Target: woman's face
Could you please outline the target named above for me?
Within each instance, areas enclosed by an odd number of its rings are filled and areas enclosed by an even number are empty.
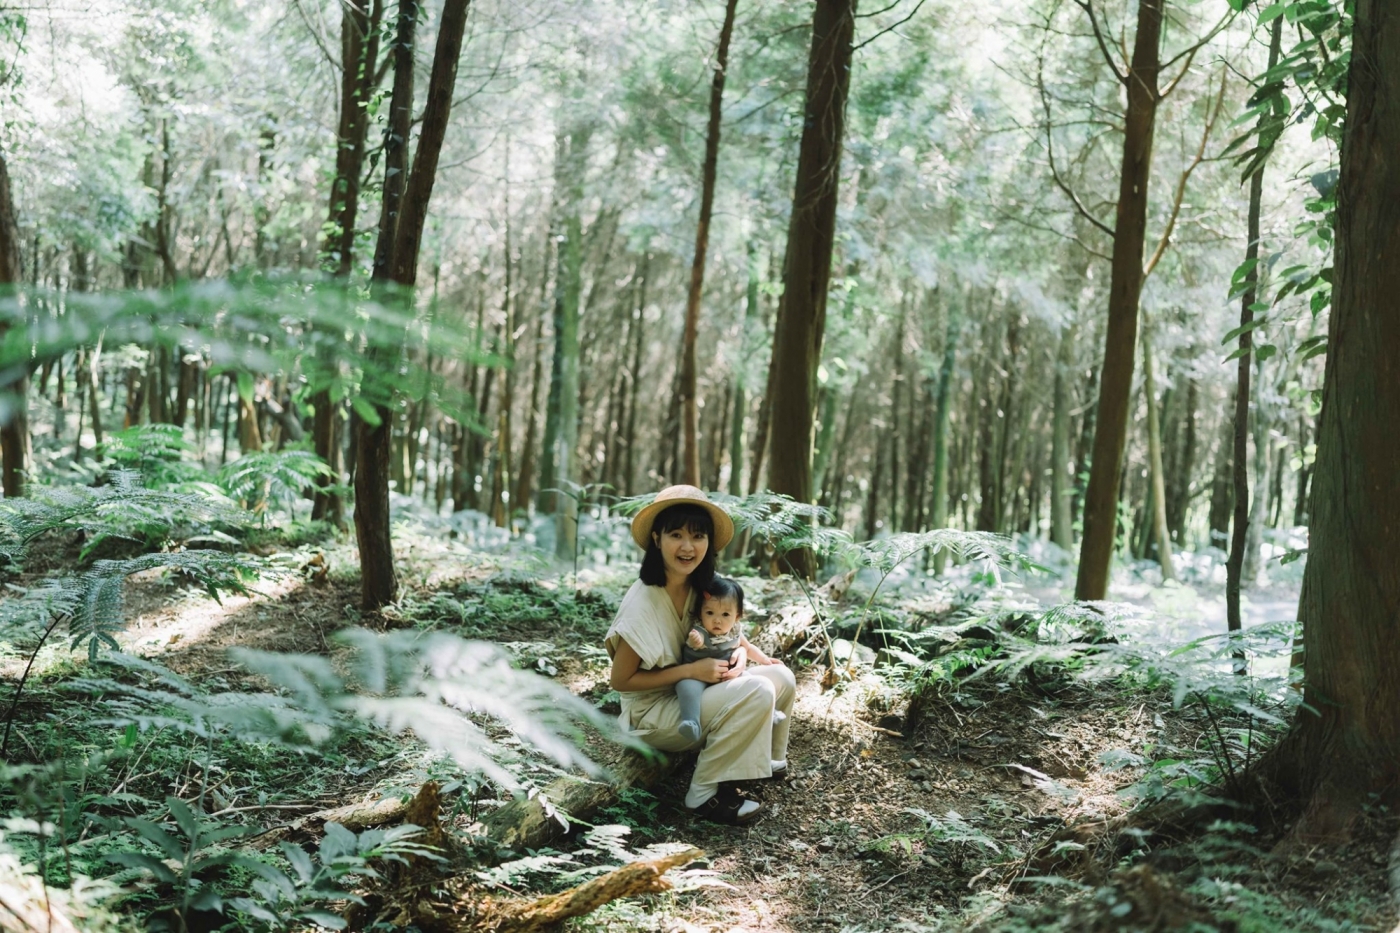
[[[704,558],[709,545],[708,536],[705,532],[686,527],[682,527],[659,533],[653,533],[653,538],[662,553],[663,561],[668,576],[688,577]]]

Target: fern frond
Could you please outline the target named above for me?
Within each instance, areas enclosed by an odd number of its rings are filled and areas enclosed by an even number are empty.
[[[302,450],[285,450],[274,452],[257,452],[246,454],[222,468],[218,476],[218,483],[231,498],[254,512],[263,512],[274,501],[292,502],[319,478],[332,475],[332,471],[325,461],[313,453]]]
[[[216,525],[243,526],[249,522],[246,515],[225,502],[202,494],[146,488],[139,473],[129,470],[112,470],[107,485],[99,487],[74,486],[33,488],[28,497],[0,500],[0,561],[18,570],[30,545],[41,536],[56,531],[84,531],[87,541],[81,556],[83,560],[104,540],[114,537],[158,545],[174,540],[183,532],[195,533],[210,530]]]
[[[90,659],[96,659],[100,644],[114,650],[120,649],[114,636],[125,629],[127,622],[124,611],[123,586],[127,577],[141,571],[164,568],[193,579],[216,601],[224,591],[247,594],[247,583],[267,570],[264,563],[253,557],[206,551],[186,551],[148,554],[125,560],[99,560],[90,569],[77,577],[57,580],[52,583],[54,603],[68,619],[68,631],[74,651],[86,643]]]

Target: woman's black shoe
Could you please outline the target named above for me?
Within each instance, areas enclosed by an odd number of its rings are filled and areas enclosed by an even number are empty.
[[[712,822],[733,826],[744,826],[754,823],[761,817],[763,809],[760,803],[741,796],[730,783],[722,783],[716,795],[693,810],[697,815]]]

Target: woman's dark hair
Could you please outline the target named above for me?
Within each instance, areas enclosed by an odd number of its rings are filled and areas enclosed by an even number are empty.
[[[700,599],[696,600],[693,609],[693,614],[698,620],[702,605],[707,600],[713,599],[724,600],[733,600],[736,605],[736,613],[738,617],[742,617],[744,610],[744,592],[741,586],[733,579],[719,575],[715,575],[707,588],[700,592]]]
[[[692,588],[698,592],[704,592],[714,578],[716,562],[713,521],[709,513],[702,507],[686,503],[682,503],[663,510],[655,516],[651,530],[651,535],[663,535],[673,530],[683,528],[694,534],[705,533],[708,544],[705,555],[690,575],[689,582]],[[639,576],[643,583],[653,586],[664,586],[666,582],[664,559],[658,546],[652,538],[648,543],[641,565]]]

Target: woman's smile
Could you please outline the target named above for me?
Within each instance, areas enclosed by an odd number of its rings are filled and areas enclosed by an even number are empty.
[[[662,553],[664,563],[668,572],[678,576],[688,576],[704,558],[708,549],[708,536],[702,532],[695,532],[688,528],[678,528],[654,536]]]

